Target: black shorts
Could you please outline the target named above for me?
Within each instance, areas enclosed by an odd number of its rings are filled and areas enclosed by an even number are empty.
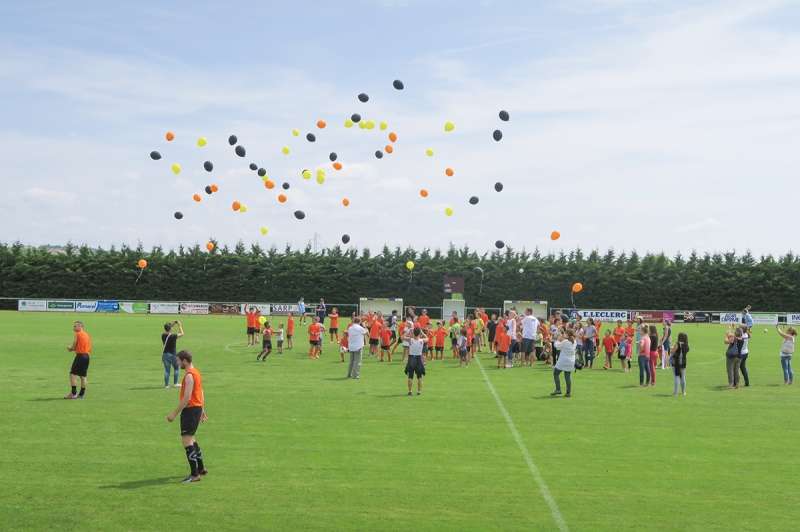
[[[386,344],[388,345],[383,345],[381,346],[381,350],[388,351],[390,350],[391,344]]]
[[[271,340],[262,340],[262,349],[272,349],[272,344]]]
[[[197,429],[199,425],[203,408],[202,406],[185,407],[181,412],[180,419],[181,435],[195,435]]]
[[[435,352],[443,352],[444,348],[443,346],[436,346],[435,348]]]
[[[258,330],[258,328],[252,327],[247,327],[247,335],[252,335],[257,334]]]
[[[287,339],[292,339],[293,335],[294,334],[287,334],[286,337],[287,335]]]
[[[535,341],[534,339],[524,338],[522,340],[521,351],[525,354],[529,354],[534,351]]]
[[[379,345],[380,343],[380,339],[374,338],[370,338],[369,341],[369,345]]]
[[[537,360],[542,360],[544,359],[543,352],[543,347],[541,346],[536,346],[535,349],[535,355]]]
[[[500,351],[499,350],[497,354],[502,357],[507,357],[507,352]]]
[[[309,342],[311,346],[318,346],[320,345],[320,341],[318,340],[310,340]]]
[[[394,342],[397,340],[397,335],[395,330],[392,330],[390,339],[393,343]]]
[[[71,367],[70,374],[83,377],[86,377],[90,361],[89,355],[85,354],[76,354]]]
[[[490,332],[488,335],[488,342],[491,343],[495,341],[495,336],[494,332]]]
[[[451,347],[456,347],[457,343],[458,343],[458,339],[455,337],[451,337]]]
[[[413,378],[416,373],[417,378],[422,378],[426,373],[426,369],[421,356],[415,356],[409,356],[404,372],[409,378]]]
[[[339,330],[338,328],[330,328],[329,331],[330,334],[338,334]]]

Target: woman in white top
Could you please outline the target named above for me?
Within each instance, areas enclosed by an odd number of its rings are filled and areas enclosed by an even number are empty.
[[[777,331],[784,340],[782,345],[780,354],[781,358],[781,363],[784,375],[784,385],[789,385],[793,384],[793,374],[791,366],[791,361],[794,350],[795,338],[797,335],[797,330],[793,327],[788,327],[785,333],[784,333],[777,324],[776,327]]]
[[[749,354],[749,350],[748,346],[750,337],[750,329],[746,324],[741,326],[743,333],[743,345],[741,351],[741,357],[740,370],[745,383],[744,386],[749,388],[749,375],[747,370],[746,363]]]
[[[590,370],[593,369],[593,361],[595,357],[595,344],[597,337],[597,330],[593,318],[587,318],[587,324],[584,329],[583,348],[583,353],[586,355],[584,360]]]
[[[422,377],[426,374],[425,363],[422,354],[424,343],[428,342],[427,332],[417,327],[415,327],[403,337],[404,343],[408,341],[408,347],[409,353],[407,365],[404,371],[408,377],[408,395],[412,395],[413,378],[415,373],[418,381],[417,388],[417,395],[421,395],[422,381]]]
[[[571,374],[574,370],[576,345],[575,334],[571,329],[567,328],[565,332],[560,332],[554,345],[560,352],[559,357],[554,369],[554,379],[556,387],[555,391],[550,395],[561,395],[560,373],[564,372],[567,387],[565,397],[571,397]]]

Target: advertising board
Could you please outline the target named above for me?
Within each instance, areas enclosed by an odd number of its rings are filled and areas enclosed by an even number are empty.
[[[47,301],[47,311],[64,312],[75,312],[75,301]]]
[[[96,312],[119,312],[119,301],[98,301]]]
[[[147,314],[148,310],[148,302],[119,302],[118,306],[119,312],[124,313]]]
[[[663,319],[667,319],[671,323],[675,321],[675,317],[674,312],[648,311],[631,311],[631,319],[635,321],[636,319],[641,318],[646,323],[660,323]]]
[[[711,323],[712,319],[712,313],[709,311],[683,311],[683,321],[686,323]]]
[[[75,308],[76,312],[96,312],[98,304],[98,301],[77,301]]]
[[[205,315],[209,314],[209,303],[180,303],[180,314],[196,314]]]
[[[720,314],[720,323],[722,324],[737,323],[735,324],[741,323],[742,318],[742,314],[738,312],[724,312]]]
[[[576,312],[581,315],[583,322],[588,318],[599,319],[605,322],[620,320],[624,321],[628,319],[628,311],[624,310],[577,310]]]
[[[180,308],[178,303],[170,302],[150,302],[150,308],[149,312],[152,314],[180,314]]]
[[[47,311],[47,302],[44,300],[23,300],[18,300],[18,311],[36,311],[38,312]]]
[[[244,315],[246,308],[248,311],[251,306],[255,307],[260,311],[261,315],[269,317],[272,305],[268,304],[248,303],[246,304],[237,305],[236,312],[232,312],[239,314]],[[297,315],[299,308],[291,311]],[[309,306],[307,304],[306,308],[308,313],[310,311]],[[295,304],[294,307],[298,307]]]
[[[296,316],[299,312],[299,308],[297,304],[271,304],[271,310],[272,314],[279,315],[285,315],[289,312],[291,312]]]

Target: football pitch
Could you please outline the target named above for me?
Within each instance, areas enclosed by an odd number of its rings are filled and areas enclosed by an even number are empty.
[[[178,402],[178,389],[164,389],[160,337],[167,316],[144,316],[1,312],[0,407],[0,530],[160,530],[192,527],[199,530],[599,530],[630,531],[793,530],[800,520],[796,443],[800,437],[799,386],[782,386],[778,334],[757,327],[750,343],[750,388],[727,390],[722,325],[675,325],[674,332],[689,333],[687,396],[672,397],[672,372],[657,370],[657,386],[639,389],[636,363],[632,373],[603,370],[602,363],[573,375],[573,397],[552,397],[552,370],[540,362],[532,368],[496,369],[496,359],[484,352],[465,369],[452,358],[428,363],[422,396],[409,397],[399,348],[393,363],[364,358],[360,380],[348,379],[337,347],[325,342],[320,360],[309,360],[306,330],[296,326],[295,349],[256,363],[257,348],[246,348],[244,317],[181,317],[186,334],[177,347],[191,350],[203,378],[208,421],[196,433],[209,473],[197,484],[179,484],[189,471],[177,424],[165,421]],[[71,323],[81,318],[93,344],[86,399],[66,401],[73,335]]]

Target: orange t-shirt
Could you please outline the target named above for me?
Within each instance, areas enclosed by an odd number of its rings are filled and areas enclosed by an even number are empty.
[[[316,341],[320,340],[320,336],[321,328],[319,324],[313,324],[308,327],[309,339],[312,341]]]
[[[247,316],[247,327],[258,327],[258,311],[255,311],[251,312],[245,311],[245,315]]]
[[[376,339],[380,338],[381,328],[381,324],[376,320],[375,319],[370,326],[370,339]]]
[[[612,353],[614,349],[614,338],[610,336],[605,336],[602,341],[602,345],[607,353]]]
[[[454,325],[456,318],[451,318],[449,324],[451,328]]]
[[[287,334],[293,334],[294,330],[294,321],[293,317],[287,319]]]
[[[380,332],[380,336],[382,341],[382,346],[386,346],[390,345],[391,339],[392,331],[388,329],[385,329]]]
[[[632,338],[634,338],[636,331],[634,327],[633,326],[629,326],[625,328],[625,332]]]
[[[349,340],[348,336],[342,336],[342,337],[340,341],[340,347],[347,348],[348,348],[349,344]]]
[[[502,353],[507,353],[510,346],[510,335],[506,333],[501,333],[500,338],[499,347],[499,351],[504,352]]]
[[[180,398],[182,400],[184,396],[184,392],[186,389],[186,378],[188,375],[192,375],[194,380],[192,392],[190,399],[186,407],[203,406],[203,401],[202,378],[198,370],[194,367],[187,371],[183,377]]]
[[[75,351],[76,354],[81,354],[90,355],[91,347],[91,342],[89,334],[82,330],[75,333],[75,336],[77,341]]]
[[[613,335],[615,342],[620,343],[625,332],[624,328],[620,327],[616,327],[613,331]]]
[[[489,321],[489,317],[485,314],[482,314],[480,318],[484,323],[484,325],[487,325]]]
[[[435,343],[435,347],[444,347],[444,340],[448,333],[446,329],[441,328],[436,330],[434,334],[436,339]]]
[[[338,329],[339,315],[337,314],[332,314],[328,316],[330,319],[330,328],[333,329],[335,328]]]
[[[596,339],[598,339],[602,338],[601,333],[602,335],[602,329],[601,331],[602,324],[603,322],[598,320],[595,323],[597,335],[596,334]]]
[[[421,317],[420,315],[418,322],[421,329],[427,326],[430,322],[430,318],[426,315],[422,315]]]

